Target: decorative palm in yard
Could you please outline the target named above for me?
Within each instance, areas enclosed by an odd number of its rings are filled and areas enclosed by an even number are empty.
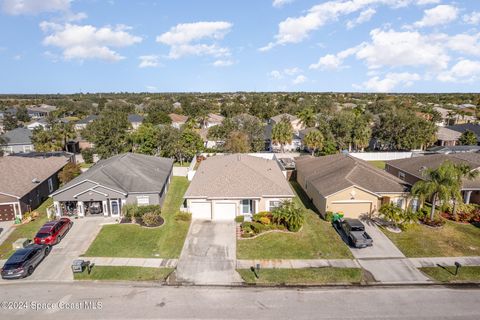
[[[273,143],[280,144],[282,153],[284,152],[284,146],[287,144],[292,142],[293,130],[292,126],[289,120],[285,118],[278,123],[273,126],[272,131],[272,139]]]
[[[412,195],[416,196],[420,199],[421,207],[426,199],[432,199],[432,206],[430,214],[430,221],[433,221],[435,213],[435,204],[439,201],[446,203],[451,201],[452,199],[455,206],[457,202],[462,200],[461,193],[462,183],[463,179],[474,179],[478,174],[478,172],[472,171],[469,166],[462,164],[455,164],[449,161],[445,161],[442,165],[435,169],[425,169],[423,174],[426,179],[416,182],[412,189]]]
[[[322,149],[324,140],[324,138],[322,134],[319,130],[315,129],[315,130],[309,132],[305,135],[304,139],[304,143],[311,151],[312,149],[312,155],[314,155],[316,151]]]
[[[313,127],[317,124],[316,123],[317,116],[313,108],[305,108],[297,114],[297,116],[300,120],[301,123],[306,127]]]

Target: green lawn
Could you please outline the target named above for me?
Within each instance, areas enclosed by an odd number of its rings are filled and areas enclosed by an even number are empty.
[[[175,162],[174,165],[176,167],[188,167],[190,166],[190,162],[186,161],[182,163],[178,162]]]
[[[469,224],[459,224],[448,221],[442,229],[434,229],[421,225],[416,225],[407,230],[397,234],[384,230],[384,232],[407,257],[429,257],[464,256],[476,256],[480,255],[480,228],[474,226]]]
[[[352,258],[351,252],[335,231],[331,224],[323,220],[312,210],[313,206],[300,187],[295,181],[290,184],[298,196],[295,200],[306,209],[306,220],[302,230],[297,233],[269,233],[253,239],[237,240],[237,259],[315,259],[317,258],[329,259]]]
[[[94,165],[93,163],[86,163],[84,162],[80,164],[80,168],[84,168],[88,169]]]
[[[363,276],[362,269],[354,268],[333,268],[328,267],[324,268],[291,269],[262,269],[258,272],[259,278],[257,279],[252,271],[248,269],[241,269],[237,270],[245,282],[249,284],[288,284],[292,285],[299,284],[307,284],[312,285],[319,284],[342,283],[361,283]]]
[[[112,280],[135,281],[164,281],[174,269],[168,268],[151,268],[143,267],[121,266],[94,266],[90,274],[86,271],[82,273],[74,273],[74,280]]]
[[[466,282],[464,281],[480,282],[480,266],[473,266],[471,267],[462,267],[460,268],[457,276],[454,275],[456,267],[447,267],[448,271],[440,267],[435,267],[421,268],[419,269],[432,279],[441,282]]]
[[[385,161],[369,161],[369,163],[378,168],[383,170],[385,169],[385,165],[386,165]]]
[[[0,246],[0,259],[7,259],[13,252],[12,248],[12,244],[17,240],[21,238],[25,238],[32,239],[36,234],[40,228],[47,220],[46,208],[53,204],[53,199],[49,198],[41,205],[35,211],[40,212],[40,216],[34,220],[26,224],[16,226],[14,230]]]
[[[187,178],[179,177],[173,177],[163,206],[161,215],[165,220],[165,224],[158,228],[144,228],[137,225],[123,224],[108,225],[104,226],[97,237],[84,255],[92,257],[148,257],[175,258],[179,257],[189,226],[190,222],[186,221],[175,221],[175,214],[178,212],[183,200],[183,196],[188,186],[188,182]]]

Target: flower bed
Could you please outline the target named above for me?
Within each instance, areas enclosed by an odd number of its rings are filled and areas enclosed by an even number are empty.
[[[465,223],[480,223],[480,209],[478,205],[474,204],[460,204],[457,206],[457,210],[456,217],[453,213],[453,209],[450,207],[445,210],[441,214],[443,218],[456,222]]]

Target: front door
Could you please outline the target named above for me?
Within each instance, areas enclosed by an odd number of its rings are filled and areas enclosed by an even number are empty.
[[[119,202],[118,200],[110,200],[111,211],[111,215],[112,217],[116,217],[120,215],[120,211]]]

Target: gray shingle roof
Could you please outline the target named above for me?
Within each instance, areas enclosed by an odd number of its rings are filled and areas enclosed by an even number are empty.
[[[8,156],[6,157],[0,157],[0,192],[16,196],[21,198],[39,185],[39,183],[33,183],[32,180],[37,179],[40,183],[48,178],[61,169],[68,163],[69,158],[64,156],[56,157],[34,157],[12,156]]]
[[[362,160],[343,154],[334,155],[314,158],[310,156],[296,158],[296,168],[299,174],[302,174],[317,190],[322,196],[326,197],[352,186],[357,186],[374,193],[385,193],[406,192],[406,187],[402,181]]]
[[[294,194],[279,167],[276,161],[242,154],[233,154],[231,155],[215,156],[202,161],[184,197],[185,198],[258,198],[264,196],[274,196],[293,197]]]
[[[293,121],[299,119],[296,116],[285,113],[284,114],[276,115],[270,119],[276,123],[280,122],[284,117],[288,118],[289,121]]]
[[[6,146],[7,145],[28,145],[32,144],[31,138],[32,136],[32,131],[27,128],[16,128],[2,135],[3,139],[4,137],[7,142]]]
[[[446,128],[462,133],[468,130],[474,132],[477,136],[477,138],[480,142],[480,125],[471,123],[465,123],[467,124],[463,124],[448,126]]]
[[[128,121],[131,123],[141,123],[144,119],[144,117],[140,115],[136,114],[129,114],[128,117]]]
[[[125,193],[138,192],[161,192],[165,182],[169,176],[173,166],[173,160],[170,159],[131,153],[125,153],[100,161],[84,173],[74,179],[58,190],[55,194],[63,191],[76,184],[85,180],[89,180],[99,184]]]

